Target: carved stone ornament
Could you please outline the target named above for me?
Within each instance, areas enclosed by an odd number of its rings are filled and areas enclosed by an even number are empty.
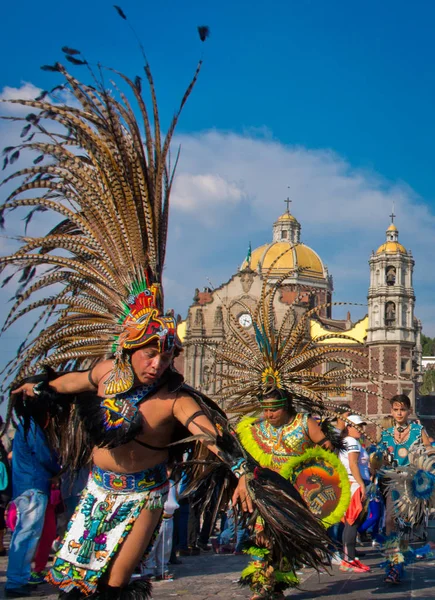
[[[218,306],[216,309],[214,317],[214,327],[218,327],[222,326],[223,322],[223,311],[221,306]]]
[[[245,269],[241,271],[240,272],[240,276],[242,287],[244,293],[248,293],[250,290],[252,286],[254,279],[254,273],[255,272],[250,269]]]
[[[203,312],[201,308],[198,308],[195,313],[195,317],[194,324],[195,327],[200,327],[202,328],[204,324]]]

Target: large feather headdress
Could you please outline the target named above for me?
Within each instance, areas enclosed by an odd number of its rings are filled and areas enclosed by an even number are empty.
[[[366,355],[357,340],[343,333],[332,332],[312,339],[309,334],[309,320],[330,304],[320,305],[299,315],[297,309],[301,296],[288,306],[279,323],[275,314],[275,298],[283,283],[293,272],[284,273],[279,279],[272,278],[274,265],[289,249],[283,253],[273,262],[264,278],[259,300],[253,310],[241,301],[237,301],[252,318],[251,332],[241,326],[229,307],[225,307],[227,315],[225,340],[220,342],[206,339],[186,340],[185,345],[204,345],[213,356],[214,361],[209,371],[215,373],[219,388],[215,394],[225,403],[227,409],[237,414],[241,414],[258,411],[260,408],[286,406],[289,395],[312,411],[327,412],[327,406],[337,408],[337,403],[327,400],[332,396],[338,396],[348,391],[360,391],[378,396],[375,385],[370,388],[353,384],[351,380],[364,379],[370,383],[376,383],[373,372],[353,366],[353,360],[359,360]],[[310,290],[302,290],[301,295],[310,295]],[[333,369],[328,364],[333,363]]]
[[[151,98],[151,112],[143,99],[141,78],[133,80],[121,73],[106,68],[112,77],[117,77],[128,90],[124,94],[112,80],[109,87],[103,84],[103,70],[97,77],[88,66],[95,83],[91,86],[80,82],[59,63],[44,69],[59,72],[64,78],[62,89],[72,95],[74,101],[67,105],[46,100],[47,91],[35,100],[9,100],[32,111],[26,117],[4,117],[23,121],[22,142],[17,146],[5,149],[5,164],[14,162],[24,150],[38,151],[39,155],[32,166],[21,169],[7,178],[5,182],[21,177],[19,185],[7,198],[0,210],[1,223],[6,212],[22,207],[31,208],[30,216],[36,211],[54,211],[62,220],[46,235],[21,238],[21,247],[11,255],[0,258],[1,269],[11,266],[16,271],[7,277],[7,281],[17,274],[21,275],[20,286],[2,331],[33,309],[43,308],[22,347],[6,369],[6,381],[15,383],[45,367],[67,370],[90,366],[111,353],[115,353],[115,367],[106,383],[106,395],[124,392],[133,384],[133,374],[126,351],[156,340],[163,350],[177,345],[176,322],[173,314],[163,315],[162,274],[165,258],[170,196],[178,155],[172,167],[170,163],[170,143],[181,111],[196,81],[201,66],[200,62],[165,135],[162,134],[153,78],[147,62],[144,68]],[[78,51],[64,47],[67,58],[75,64],[88,64],[76,57]],[[129,99],[134,99],[135,111]]]

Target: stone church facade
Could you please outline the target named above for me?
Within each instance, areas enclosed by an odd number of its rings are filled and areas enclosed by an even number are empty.
[[[348,402],[359,412],[378,416],[389,413],[388,398],[397,393],[406,392],[414,402],[415,380],[420,369],[421,357],[420,333],[421,325],[414,316],[415,298],[412,283],[414,262],[411,254],[398,242],[398,230],[392,222],[386,233],[386,240],[370,258],[370,284],[368,294],[368,316],[353,324],[349,316],[343,320],[332,319],[330,306],[321,308],[317,317],[311,320],[307,337],[315,339],[327,333],[345,333],[358,341],[352,342],[363,350],[363,356],[353,358],[354,365],[380,372],[379,397],[354,389],[343,396],[330,398],[338,403]],[[265,276],[274,282],[287,274],[280,287],[274,307],[278,323],[292,302],[298,315],[313,307],[329,303],[333,300],[333,280],[318,254],[308,246],[300,242],[301,225],[288,210],[273,224],[272,241],[255,249],[228,282],[213,290],[206,288],[202,291],[196,290],[193,303],[189,308],[185,326],[185,341],[193,342],[205,339],[210,343],[224,341],[227,330],[226,324],[229,312],[244,327],[253,331],[251,312],[257,303]],[[188,344],[184,352],[184,374],[187,382],[219,401],[217,376],[220,366],[214,365],[212,355],[203,346]],[[350,383],[356,388],[374,386],[369,381],[359,380]],[[327,341],[339,345],[344,342],[338,338]],[[334,368],[332,362],[327,368]]]

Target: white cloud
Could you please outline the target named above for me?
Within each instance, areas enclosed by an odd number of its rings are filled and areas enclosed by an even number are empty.
[[[40,94],[42,90],[31,83],[27,82],[22,82],[22,85],[18,88],[7,86],[5,86],[0,94],[0,100],[11,100],[16,99],[33,100]],[[1,106],[2,113],[21,115],[29,112],[29,107],[19,105],[5,102]]]
[[[229,181],[218,175],[210,173],[201,174],[181,173],[176,180],[174,186],[173,194],[171,199],[172,205],[186,211],[196,211],[205,205],[209,207],[216,205],[220,206],[224,203],[235,205],[239,203],[244,197],[244,193],[237,183]]]

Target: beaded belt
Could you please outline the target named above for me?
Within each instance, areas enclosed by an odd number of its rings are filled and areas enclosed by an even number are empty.
[[[94,465],[91,473],[93,481],[100,487],[106,490],[121,493],[126,493],[152,491],[164,486],[168,481],[166,468],[168,464],[165,462],[148,469],[134,473],[118,473],[104,470]]]

